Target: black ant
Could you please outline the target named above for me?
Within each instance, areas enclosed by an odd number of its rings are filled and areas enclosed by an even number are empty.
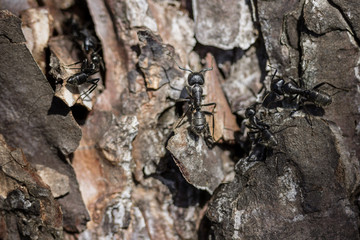
[[[250,125],[245,126],[250,129],[256,131],[249,131],[248,135],[253,144],[252,143],[252,148],[250,153],[247,159],[248,162],[257,161],[265,161],[267,154],[272,152],[272,148],[278,145],[278,142],[274,135],[274,134],[282,131],[290,127],[296,127],[294,126],[288,126],[274,133],[270,131],[270,126],[259,119],[256,115],[256,105],[247,108],[245,112],[246,117],[249,121]]]
[[[183,68],[179,66],[178,67],[182,70],[191,72],[190,73],[187,80],[189,86],[184,87],[187,91],[188,97],[179,99],[175,102],[189,102],[189,107],[183,115],[178,123],[175,127],[176,128],[179,126],[183,119],[187,114],[190,110],[192,112],[192,116],[191,127],[192,132],[199,136],[199,135],[204,134],[205,139],[208,146],[211,148],[214,142],[210,132],[208,123],[207,123],[205,115],[213,115],[213,129],[214,127],[214,118],[213,114],[216,107],[216,103],[212,103],[202,104],[202,101],[204,97],[203,92],[202,86],[203,86],[205,82],[203,72],[210,71],[214,68],[205,68],[198,72],[193,72],[192,70]],[[208,111],[203,111],[200,109],[204,106],[214,106],[212,113]]]
[[[246,125],[247,128],[257,131],[252,131],[248,133],[250,139],[256,143],[260,143],[270,147],[275,146],[278,144],[278,143],[272,132],[269,130],[270,126],[260,120],[256,115],[256,111],[255,106],[251,106],[253,107],[248,107],[245,112],[246,119],[250,119],[249,120],[250,125]],[[255,138],[255,134],[259,134],[257,138]]]
[[[286,82],[281,78],[275,79],[276,74],[278,70],[276,70],[272,78],[270,88],[271,90],[269,94],[265,97],[263,102],[263,106],[267,107],[278,98],[286,94],[290,96],[295,96],[291,98],[296,100],[296,97],[300,95],[301,97],[300,101],[300,105],[303,106],[305,102],[310,102],[318,106],[322,107],[330,105],[332,102],[332,96],[324,92],[320,92],[318,89],[322,86],[326,84],[336,89],[347,91],[347,90],[339,88],[327,82],[321,82],[311,89],[305,89],[301,87],[293,80]]]
[[[246,127],[256,131],[249,131],[248,135],[250,139],[253,143],[252,146],[251,151],[247,159],[248,162],[261,161],[265,161],[268,150],[272,147],[277,145],[278,143],[272,132],[269,130],[270,126],[260,120],[256,115],[256,110],[255,106],[251,106],[246,109],[245,114],[246,117],[249,121],[250,125],[246,125]]]
[[[246,161],[251,162],[260,161],[264,162],[266,159],[268,148],[264,144],[260,143],[256,143],[252,148],[250,153],[246,160]]]
[[[82,62],[81,69],[80,67],[80,72],[73,75],[68,78],[67,83],[68,84],[72,86],[77,86],[81,85],[85,83],[89,83],[93,85],[85,92],[80,95],[80,98],[82,94],[83,95],[87,96],[96,89],[98,82],[101,78],[89,79],[90,76],[95,74],[98,73],[103,64],[101,56],[96,52],[91,53],[91,61],[87,60],[89,59],[84,59]],[[76,63],[70,65],[74,65],[79,63],[81,62]]]
[[[89,29],[85,27],[82,30],[77,20],[76,20],[73,15],[68,21],[70,26],[73,37],[76,40],[82,42],[81,47],[85,52],[85,53],[89,53],[92,49],[94,52],[97,47],[99,41],[98,40],[92,33]]]

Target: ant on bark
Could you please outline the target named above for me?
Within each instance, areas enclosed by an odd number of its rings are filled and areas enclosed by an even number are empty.
[[[265,161],[268,149],[272,147],[277,145],[278,143],[272,132],[269,130],[270,126],[259,119],[256,115],[256,106],[251,106],[246,109],[245,114],[246,118],[248,119],[250,124],[246,125],[247,129],[256,130],[248,132],[249,139],[253,142],[251,151],[247,159],[248,162],[257,161]]]
[[[97,47],[99,42],[97,38],[93,35],[92,31],[85,27],[82,28],[79,23],[73,15],[68,21],[69,25],[70,25],[71,33],[76,43],[77,42],[80,46],[81,44],[81,49],[86,53],[89,53],[92,49],[94,52]],[[80,45],[79,43],[80,41],[81,43]]]
[[[290,127],[296,127],[294,126],[288,126],[275,132],[270,131],[270,126],[264,122],[256,116],[256,103],[255,105],[248,107],[245,112],[245,115],[249,122],[249,125],[244,125],[249,129],[253,131],[248,132],[248,136],[252,143],[251,151],[247,159],[248,162],[257,161],[265,161],[267,155],[272,153],[272,148],[278,145],[278,142],[274,135]]]
[[[276,74],[277,72],[277,68],[273,76],[272,76],[270,88],[271,91],[266,95],[263,102],[263,106],[268,107],[272,102],[276,102],[276,99],[278,99],[282,96],[289,95],[293,101],[299,96],[301,96],[300,100],[298,105],[303,107],[306,102],[310,102],[320,107],[329,106],[332,102],[332,96],[324,92],[319,91],[319,88],[325,85],[329,85],[330,87],[344,91],[348,91],[347,90],[337,87],[327,82],[322,82],[318,84],[311,89],[306,89],[302,87],[303,83],[299,86],[294,80],[288,81],[290,82],[285,82],[283,78],[279,78],[275,79]]]
[[[180,125],[186,115],[191,111],[191,131],[198,136],[203,134],[207,145],[211,148],[213,146],[214,142],[213,138],[210,132],[209,126],[206,120],[206,115],[211,115],[213,119],[213,134],[214,132],[214,111],[216,107],[216,102],[203,104],[202,101],[204,97],[203,92],[203,86],[205,82],[204,78],[204,74],[206,71],[210,71],[214,68],[205,68],[198,72],[194,72],[189,69],[183,68],[178,65],[179,68],[184,71],[189,71],[190,73],[187,80],[189,86],[185,87],[188,97],[176,100],[176,102],[188,102],[189,106],[185,113],[184,113],[179,121],[174,128],[176,128]],[[200,110],[204,106],[214,106],[212,112]]]
[[[103,61],[101,57],[98,53],[99,49],[98,51],[91,53],[91,58],[90,62],[87,58],[82,61],[83,62],[78,62],[70,65],[70,66],[82,63],[81,65],[80,72],[73,75],[69,77],[66,83],[72,86],[77,87],[82,84],[87,83],[92,84],[90,88],[83,93],[80,94],[79,99],[83,94],[83,96],[87,96],[93,92],[96,88],[100,79],[101,78],[90,79],[89,77],[99,72],[100,70],[104,68],[103,63]],[[79,69],[77,68],[71,68],[74,69]]]
[[[287,82],[282,78],[275,78],[277,71],[276,69],[271,80],[270,91],[264,98],[262,105],[267,108],[277,107],[281,107],[285,104],[288,104],[296,108],[290,115],[291,117],[296,112],[300,110],[304,111],[306,115],[305,117],[308,123],[312,125],[311,121],[307,115],[323,116],[325,112],[323,108],[331,104],[333,100],[334,95],[341,91],[349,91],[342,88],[337,87],[330,83],[326,82],[322,82],[316,85],[311,89],[306,89],[301,78],[300,81],[300,86],[292,79]],[[341,90],[331,95],[325,92],[319,90],[320,86],[321,87],[327,85],[335,89]]]
[[[261,161],[265,161],[268,150],[268,147],[277,145],[277,141],[273,134],[270,130],[270,126],[259,119],[256,115],[256,105],[249,107],[245,110],[245,117],[249,120],[249,125],[244,125],[249,129],[254,131],[248,132],[248,136],[252,144],[251,150],[249,155],[245,160],[249,162]]]
[[[267,124],[261,121],[256,115],[256,111],[255,106],[251,106],[246,109],[245,114],[246,118],[250,120],[249,121],[250,125],[246,125],[247,128],[257,131],[252,131],[248,133],[249,136],[251,140],[257,139],[255,141],[257,143],[262,143],[267,145],[268,146],[276,146],[278,143],[272,132],[268,129],[271,127]],[[256,138],[255,137],[256,134],[259,134],[257,138]]]

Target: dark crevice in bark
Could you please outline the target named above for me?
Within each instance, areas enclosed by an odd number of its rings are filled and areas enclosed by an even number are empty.
[[[339,11],[345,21],[351,30],[352,33],[351,34],[354,38],[354,39],[356,42],[358,46],[359,48],[360,46],[360,40],[356,33],[356,32],[352,24],[351,23],[351,22],[347,16],[343,11],[340,6],[339,6],[332,1],[333,0],[328,0],[328,3]]]
[[[303,50],[301,44],[302,43],[301,41],[302,35],[306,27],[304,23],[305,22],[304,17],[304,4],[303,4],[300,17],[299,18],[297,24],[297,30],[299,38],[298,41],[299,62],[298,69],[298,77],[301,78],[302,78],[303,72],[302,66],[302,62]]]

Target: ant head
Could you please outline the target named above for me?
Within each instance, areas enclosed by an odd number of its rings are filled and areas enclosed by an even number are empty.
[[[202,73],[198,72],[193,72],[189,74],[188,79],[188,84],[191,86],[196,84],[203,85],[204,83],[204,77]]]
[[[188,83],[191,87],[192,86],[196,84],[203,85],[204,83],[204,77],[203,73],[204,73],[213,69],[211,66],[211,68],[207,68],[200,70],[202,71],[197,72],[193,72],[192,70],[181,67],[175,62],[181,70],[187,71],[191,72],[190,73],[188,77]]]
[[[101,57],[96,53],[98,52],[93,52],[91,55],[91,59],[93,63],[100,63],[101,59]]]
[[[69,77],[69,79],[65,82],[68,84],[72,85],[76,85],[77,82],[75,77],[73,76]]]
[[[95,37],[91,35],[90,34],[88,31],[82,31],[82,32],[85,37],[83,41],[83,46],[85,50],[87,53],[92,49],[96,49],[97,45],[97,44],[96,40],[97,41]]]
[[[280,95],[283,95],[284,94],[282,89],[284,85],[285,82],[284,79],[275,79],[277,80],[272,80],[270,88],[272,89],[270,90]]]
[[[252,117],[256,115],[256,110],[254,106],[250,106],[252,107],[248,107],[245,111],[245,115],[247,119],[248,118]]]
[[[275,71],[273,75],[272,75],[270,88],[271,90],[272,91],[278,94],[278,95],[282,95],[284,94],[282,88],[284,84],[284,80],[281,78],[275,78],[277,73],[277,69],[272,67],[273,66],[269,66],[270,68],[275,69]]]

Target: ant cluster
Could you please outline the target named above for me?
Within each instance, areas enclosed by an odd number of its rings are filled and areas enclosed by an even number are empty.
[[[272,77],[269,92],[265,91],[262,103],[258,103],[246,109],[245,116],[249,123],[250,124],[245,126],[251,131],[247,134],[252,144],[250,153],[246,160],[250,162],[255,161],[265,161],[268,150],[270,150],[278,144],[273,132],[270,131],[270,126],[256,116],[257,113],[256,106],[260,104],[265,108],[269,109],[277,107],[295,106],[295,110],[291,112],[290,116],[293,116],[293,113],[303,109],[306,114],[308,114],[307,108],[307,102],[318,108],[321,108],[330,105],[332,102],[332,96],[324,92],[320,91],[320,87],[327,85],[335,89],[338,89],[346,92],[347,90],[339,88],[327,82],[321,82],[311,89],[307,89],[302,85],[304,85],[300,79],[300,85],[293,80],[285,82],[283,78],[276,77],[277,69]],[[307,122],[311,125],[310,120],[306,117]]]
[[[188,96],[185,98],[180,98],[175,101],[178,102],[188,102],[188,108],[182,116],[179,121],[175,126],[175,128],[179,127],[185,116],[191,111],[191,120],[190,122],[191,126],[190,128],[192,133],[193,133],[197,136],[203,135],[205,141],[208,147],[213,148],[214,140],[210,131],[209,125],[206,120],[206,115],[211,115],[213,122],[213,134],[214,132],[214,112],[216,107],[216,103],[202,103],[202,101],[205,96],[203,93],[203,86],[205,82],[204,78],[204,74],[206,71],[210,71],[214,68],[205,68],[198,72],[193,72],[192,70],[183,68],[179,66],[180,70],[189,71],[190,73],[187,80],[188,86],[184,87]],[[202,106],[213,106],[213,110],[211,112],[202,110]]]
[[[93,75],[104,69],[104,65],[103,60],[99,52],[102,49],[98,47],[99,40],[92,33],[89,29],[85,27],[81,27],[74,17],[69,20],[69,24],[71,31],[71,33],[73,40],[79,47],[84,56],[83,60],[72,64],[67,66],[71,66],[81,64],[81,68],[70,68],[73,69],[80,69],[80,71],[71,76],[67,79],[66,84],[67,84],[73,87],[78,87],[84,83],[91,84],[91,87],[84,92],[80,94],[79,98],[89,96],[96,88],[100,79],[101,78],[89,78]]]

